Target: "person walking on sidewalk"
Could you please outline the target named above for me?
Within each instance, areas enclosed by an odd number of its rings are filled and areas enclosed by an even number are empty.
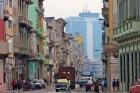
[[[104,91],[107,92],[108,85],[108,81],[105,77],[104,84]]]
[[[13,90],[16,90],[16,79],[13,79],[12,82],[12,86]]]
[[[120,83],[119,84],[119,79],[117,79],[116,84],[117,91],[119,91],[119,87]]]
[[[112,84],[113,92],[115,92],[116,84],[116,79],[113,79]]]

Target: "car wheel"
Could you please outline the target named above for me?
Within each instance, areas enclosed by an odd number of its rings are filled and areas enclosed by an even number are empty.
[[[57,90],[56,88],[56,92],[59,92],[58,88]]]
[[[88,92],[88,89],[86,89],[86,92]]]
[[[79,86],[82,87],[82,85]]]

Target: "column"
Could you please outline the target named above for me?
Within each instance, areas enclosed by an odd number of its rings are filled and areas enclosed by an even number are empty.
[[[124,77],[125,81],[125,88],[126,90],[128,86],[127,81],[128,83],[128,76],[127,78],[128,70],[127,66],[128,62],[127,57],[127,53],[123,54],[125,55],[125,66],[124,64],[125,68],[125,79]]]
[[[129,81],[130,81],[129,73],[130,75],[129,71],[130,73],[129,66],[130,61],[129,58],[130,56],[128,52],[127,54],[127,91],[129,89],[130,85]]]
[[[122,90],[122,65],[121,67],[122,60],[122,56],[120,52],[119,53],[119,72],[120,84],[120,90]]]
[[[130,75],[129,73],[130,80],[129,82],[131,87],[132,83],[132,54],[131,56],[132,52],[130,52],[129,55],[129,61],[130,59],[129,66],[129,71]]]
[[[132,78],[133,76],[133,83],[134,83],[136,79],[135,76],[136,78],[135,69],[136,68],[135,65],[136,61],[135,63],[136,59],[135,61],[135,52],[133,50],[133,58],[132,65],[133,63],[132,67],[133,65],[133,70],[132,74],[133,72]]]
[[[122,71],[122,85],[124,91],[124,54],[122,54],[122,61],[121,65]]]
[[[138,75],[140,79],[140,50],[138,53]]]
[[[139,65],[140,65],[139,60],[140,62],[139,57],[139,50],[137,53],[137,78],[139,78],[140,69],[139,71],[140,68]]]

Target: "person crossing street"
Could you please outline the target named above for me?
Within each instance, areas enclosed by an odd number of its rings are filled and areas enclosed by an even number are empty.
[[[71,93],[71,87],[70,89],[71,82],[69,78],[67,78],[67,88],[66,93]]]

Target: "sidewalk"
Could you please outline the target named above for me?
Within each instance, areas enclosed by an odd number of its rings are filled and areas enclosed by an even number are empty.
[[[104,93],[129,93],[127,92],[121,91],[123,92],[119,91],[121,92],[101,92]]]
[[[18,90],[14,91],[0,91],[0,93],[21,93],[23,91],[21,90]]]

